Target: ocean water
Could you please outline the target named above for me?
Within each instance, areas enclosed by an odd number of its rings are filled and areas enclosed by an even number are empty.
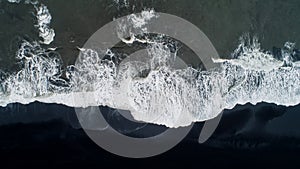
[[[107,106],[114,109],[104,108],[108,114],[115,109],[128,109],[136,120],[149,123],[155,127],[158,123],[167,127],[179,127],[189,125],[193,122],[201,122],[213,118],[225,109],[224,117],[217,132],[207,146],[212,147],[233,147],[239,149],[264,147],[275,142],[263,140],[279,136],[287,146],[288,142],[283,138],[299,138],[298,124],[300,95],[300,52],[298,48],[300,37],[298,32],[300,11],[300,3],[296,1],[234,1],[230,0],[198,1],[193,0],[139,1],[82,0],[66,1],[55,0],[10,2],[4,0],[0,2],[0,70],[0,112],[0,125],[8,125],[20,123],[28,124],[59,119],[76,129],[80,128],[72,107]],[[172,57],[187,58],[195,53],[189,51],[182,43],[176,43],[165,36],[137,35],[130,39],[120,36],[120,42],[114,51],[103,49],[102,53],[91,49],[86,49],[82,46],[94,32],[114,19],[141,11],[144,15],[132,15],[128,20],[136,29],[147,30],[147,22],[159,16],[158,12],[168,13],[184,18],[199,27],[209,38],[221,57],[212,60],[220,65],[219,69],[206,70],[200,62],[189,60],[192,64],[183,69],[174,69]],[[129,48],[145,48],[149,57],[147,62],[139,65],[131,63],[121,64],[123,55],[119,52],[131,52]],[[143,125],[122,130],[127,134],[132,132],[136,135],[146,135],[138,132]],[[149,127],[146,134],[152,135],[167,128],[163,127],[156,129]],[[90,96],[94,99],[73,101],[77,97]],[[118,126],[119,115],[108,117]],[[236,144],[231,142],[232,137],[242,138]],[[256,143],[251,138],[264,138]],[[195,131],[189,139],[195,140]],[[140,43],[147,38],[148,44]],[[118,32],[121,36],[126,29]],[[120,27],[127,27],[120,22]],[[48,107],[45,111],[40,107]],[[297,140],[293,148],[298,146]]]
[[[274,103],[278,105],[291,106],[299,104],[300,91],[299,70],[299,53],[293,42],[285,42],[284,46],[277,53],[263,49],[257,37],[249,35],[242,36],[236,49],[227,57],[219,59],[215,56],[210,56],[215,63],[221,63],[219,69],[205,70],[195,67],[190,67],[176,70],[172,66],[173,58],[179,57],[177,53],[180,48],[172,42],[163,40],[169,38],[162,36],[158,36],[153,39],[144,34],[144,37],[137,37],[138,33],[147,34],[147,23],[160,16],[152,9],[144,9],[140,14],[131,14],[126,23],[119,23],[117,33],[124,46],[135,43],[146,44],[148,59],[146,63],[129,61],[125,64],[118,64],[115,60],[122,62],[121,55],[109,49],[103,49],[99,52],[95,49],[82,48],[77,46],[72,49],[80,51],[76,63],[63,67],[63,55],[56,51],[65,46],[48,47],[55,37],[54,29],[51,24],[52,17],[47,6],[39,2],[29,2],[25,1],[23,5],[29,5],[34,8],[32,14],[35,18],[33,26],[38,33],[39,41],[30,41],[23,39],[15,55],[21,69],[11,74],[4,73],[1,88],[1,106],[16,102],[26,104],[36,101],[62,104],[73,107],[108,106],[113,108],[129,110],[136,120],[165,125],[169,127],[180,127],[189,125],[193,122],[200,122],[214,118],[225,109],[232,109],[235,105],[250,103],[255,104],[262,102]],[[130,36],[131,40],[124,40],[128,30],[133,32],[135,28],[137,33]],[[76,39],[69,39],[69,43],[75,43]],[[140,76],[141,72],[148,71],[146,75]],[[129,8],[129,4],[124,4],[125,8]],[[183,53],[181,57],[185,58],[187,54]],[[76,98],[85,98],[76,101]],[[20,2],[9,2],[15,4]],[[146,37],[150,40],[145,41]]]

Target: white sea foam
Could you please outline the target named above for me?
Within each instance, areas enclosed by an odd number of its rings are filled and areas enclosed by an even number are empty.
[[[114,2],[116,7],[119,9],[123,7],[128,8],[129,6],[130,5],[128,0],[113,0],[113,2]]]
[[[8,2],[13,3],[20,3],[21,0],[8,0]]]
[[[55,36],[55,32],[53,28],[50,27],[50,22],[51,24],[52,17],[47,7],[43,4],[41,4],[37,1],[29,0],[25,0],[24,3],[33,5],[36,11],[35,15],[37,20],[35,27],[37,27],[39,31],[39,37],[43,39],[40,42],[40,43],[45,44],[49,44],[53,41]],[[8,0],[8,2],[13,3],[19,3],[22,1],[20,0]]]
[[[171,127],[187,126],[194,121],[201,121],[210,119],[216,116],[224,109],[231,109],[237,104],[265,102],[289,106],[299,104],[300,98],[300,68],[293,66],[284,66],[283,60],[277,60],[268,52],[263,52],[256,41],[249,46],[244,46],[247,50],[240,51],[238,56],[234,59],[222,60],[222,65],[219,70],[201,71],[191,68],[176,70],[168,66],[170,52],[167,47],[161,44],[150,45],[148,49],[149,63],[135,63],[131,62],[118,66],[111,60],[103,60],[101,55],[108,55],[114,58],[114,54],[110,51],[101,54],[89,49],[83,49],[76,65],[68,67],[65,80],[61,78],[60,60],[58,56],[49,54],[36,43],[24,42],[19,51],[17,57],[23,61],[24,68],[15,74],[11,75],[1,83],[1,94],[0,105],[5,106],[10,103],[18,102],[26,104],[35,101],[50,103],[59,103],[74,107],[82,107],[102,105],[107,105],[111,107],[130,110],[135,119],[156,124],[161,124]],[[146,69],[150,69],[149,74],[145,77],[139,74]],[[263,62],[257,61],[257,56],[266,56]],[[245,65],[245,60],[254,65],[251,69]]]
[[[79,57],[75,65],[68,66],[66,72],[63,73],[61,67],[62,63],[59,54],[53,51],[43,49],[36,41],[32,43],[24,41],[17,54],[17,58],[22,64],[22,69],[0,81],[0,107],[8,104],[17,102],[27,104],[36,101],[62,104],[74,107],[103,106],[109,106],[113,108],[130,110],[135,119],[146,122],[165,125],[171,127],[187,126],[193,122],[211,119],[218,115],[223,109],[231,109],[237,104],[265,102],[288,106],[299,104],[300,100],[300,74],[299,61],[294,58],[294,43],[286,43],[281,51],[280,57],[276,57],[269,52],[261,49],[258,40],[244,37],[238,47],[234,52],[231,59],[214,60],[222,65],[218,69],[203,71],[189,67],[184,69],[176,69],[171,66],[176,53],[172,52],[167,43],[160,41],[144,41],[135,37],[134,41],[148,44],[146,62],[141,62],[130,60],[126,63],[118,64],[113,61],[117,56],[110,49],[103,52],[86,49],[81,49]],[[153,16],[149,11],[141,16],[132,16],[128,18],[132,24],[130,29],[146,30],[144,21],[150,20]],[[51,18],[42,14],[40,19],[48,23]]]
[[[147,24],[153,19],[158,17],[158,14],[152,9],[146,9],[148,10],[144,10],[139,14],[134,14],[128,15],[126,19],[121,20],[119,24],[117,30],[118,28],[117,34],[118,32],[118,37],[125,43],[130,44],[128,43],[133,43],[134,41],[138,41],[144,43],[148,40],[141,40],[137,38],[136,39],[136,35],[140,35],[143,34],[148,33]],[[128,40],[127,39],[128,37],[132,38]]]
[[[39,7],[35,6],[36,10],[36,12],[37,24],[35,25],[38,29],[39,31],[39,35],[43,40],[39,42],[45,44],[49,44],[54,40],[55,34],[54,29],[50,28],[51,18],[52,20],[51,14],[50,14],[48,9],[46,5],[41,4]]]

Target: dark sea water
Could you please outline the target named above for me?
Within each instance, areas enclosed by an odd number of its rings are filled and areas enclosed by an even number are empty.
[[[204,123],[197,123],[187,137],[171,151],[153,158],[139,160],[125,159],[108,153],[93,143],[80,127],[74,109],[66,106],[54,104],[47,104],[35,102],[28,105],[10,104],[6,107],[0,107],[0,162],[7,167],[14,166],[22,167],[28,165],[33,165],[40,168],[62,166],[82,167],[91,166],[99,168],[118,163],[135,167],[143,168],[143,166],[155,168],[160,166],[175,167],[179,165],[198,168],[213,168],[217,167],[228,168],[236,167],[243,168],[253,167],[276,168],[289,168],[296,167],[300,151],[300,106],[285,107],[272,104],[262,103],[255,106],[248,104],[243,106],[239,105],[232,110],[225,110],[224,115],[215,133],[206,143],[201,145],[197,143],[198,135]],[[40,1],[47,6],[52,16],[51,26],[56,32],[55,38],[49,47],[57,47],[65,66],[75,63],[79,53],[76,47],[81,47],[94,32],[113,19],[146,9],[152,8],[156,11],[172,14],[186,19],[201,29],[211,41],[222,58],[228,58],[239,43],[239,37],[246,33],[258,36],[263,48],[271,51],[275,49],[282,48],[285,42],[295,42],[298,49],[300,40],[300,1],[294,0],[267,0],[263,1],[251,0],[244,1],[234,0],[139,0],[129,1],[129,6],[109,0],[44,0]],[[37,30],[34,26],[36,21],[33,15],[34,11],[31,5],[9,3],[4,0],[0,0],[0,69],[6,72],[13,72],[19,69],[14,56],[22,39],[39,39]],[[153,126],[153,131],[148,131],[150,135],[165,128]],[[133,130],[132,135],[137,136],[145,134]]]

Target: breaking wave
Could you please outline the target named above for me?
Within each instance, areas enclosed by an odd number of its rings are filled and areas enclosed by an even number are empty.
[[[269,52],[262,51],[256,39],[249,44],[242,40],[239,47],[234,53],[235,59],[214,60],[221,63],[221,67],[217,69],[204,71],[189,68],[176,70],[170,66],[171,58],[170,48],[163,44],[152,44],[148,48],[149,63],[128,62],[119,65],[114,62],[115,54],[109,50],[103,53],[96,52],[90,49],[81,49],[77,64],[68,67],[64,78],[61,66],[61,60],[58,54],[52,51],[48,51],[40,47],[38,43],[24,42],[17,53],[17,58],[22,61],[23,68],[18,72],[7,77],[1,83],[0,105],[5,106],[10,103],[19,102],[25,104],[35,101],[63,104],[74,107],[81,107],[105,105],[115,108],[130,110],[135,119],[156,124],[161,124],[171,127],[188,126],[191,122],[208,120],[215,117],[224,109],[231,109],[237,104],[265,102],[288,106],[299,104],[300,98],[300,71],[298,62],[289,60],[295,58],[291,43],[287,43],[282,50],[281,59],[277,59]],[[146,70],[149,72],[146,76],[141,74]]]
[[[238,104],[265,102],[288,106],[300,104],[300,79],[299,54],[292,43],[286,43],[279,53],[275,55],[268,51],[262,50],[256,38],[243,37],[238,47],[233,53],[231,59],[213,59],[215,63],[220,63],[220,67],[212,70],[200,70],[190,67],[183,69],[176,69],[172,67],[176,53],[170,44],[159,40],[150,42],[141,40],[134,36],[133,41],[140,43],[147,43],[147,51],[148,57],[146,62],[132,61],[117,63],[118,55],[111,50],[99,51],[88,49],[81,49],[76,65],[71,65],[62,70],[62,62],[58,52],[42,48],[38,42],[32,42],[24,41],[20,47],[16,55],[22,66],[21,70],[10,75],[0,74],[0,107],[8,104],[17,102],[27,104],[36,101],[62,104],[73,107],[108,106],[113,108],[130,110],[136,120],[173,127],[187,126],[193,122],[202,121],[214,118],[225,109],[231,109]],[[143,27],[145,22],[134,17],[130,19],[139,21]],[[126,39],[121,40],[126,43]],[[129,40],[129,44],[134,43]]]

